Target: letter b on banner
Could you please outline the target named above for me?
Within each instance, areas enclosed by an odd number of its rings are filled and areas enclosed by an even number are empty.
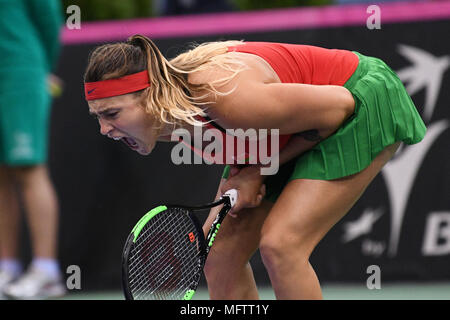
[[[450,212],[434,212],[429,215],[427,219],[426,224],[424,236],[424,240],[422,250],[423,255],[428,256],[434,256],[450,254]]]

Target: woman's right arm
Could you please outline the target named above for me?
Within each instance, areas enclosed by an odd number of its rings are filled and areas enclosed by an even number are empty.
[[[279,164],[280,166],[285,163],[298,156],[309,150],[321,141],[321,139],[313,141],[308,140],[301,136],[293,135],[289,140],[285,147],[280,151],[279,155]]]

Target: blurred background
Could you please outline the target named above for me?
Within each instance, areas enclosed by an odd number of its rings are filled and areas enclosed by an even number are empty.
[[[171,143],[159,144],[150,156],[143,157],[131,151],[125,146],[100,135],[98,123],[89,114],[83,91],[83,76],[89,52],[100,44],[113,41],[122,41],[132,34],[141,33],[153,39],[165,56],[171,58],[194,42],[234,39],[295,43],[351,50],[382,59],[399,74],[428,128],[426,139],[417,145],[402,148],[370,186],[357,204],[326,236],[313,253],[311,260],[323,287],[325,299],[450,299],[450,121],[450,1],[397,1],[313,0],[62,0],[60,4],[64,24],[61,30],[61,52],[54,72],[61,80],[62,92],[53,99],[50,125],[48,166],[59,200],[58,260],[65,278],[71,277],[68,266],[80,266],[82,286],[68,291],[67,299],[121,299],[121,252],[128,233],[141,216],[156,205],[173,202],[191,204],[208,202],[214,198],[223,167],[204,165],[174,165],[170,159]],[[268,277],[257,252],[251,261],[263,298],[273,299]],[[31,258],[29,229],[24,221],[21,226],[20,243],[21,260],[26,264]],[[378,266],[381,273],[381,289],[368,290],[368,266]],[[77,12],[67,9],[73,5],[79,6],[80,18],[72,16]],[[208,299],[204,289],[197,298]],[[207,215],[199,215],[202,222]]]

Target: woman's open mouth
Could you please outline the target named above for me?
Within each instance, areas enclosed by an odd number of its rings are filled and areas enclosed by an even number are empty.
[[[139,147],[138,143],[133,139],[128,137],[124,137],[120,140],[122,141],[130,148],[133,150],[137,150]]]

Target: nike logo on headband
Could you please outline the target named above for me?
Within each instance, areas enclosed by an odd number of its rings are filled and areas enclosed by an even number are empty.
[[[143,71],[118,78],[89,82],[84,83],[85,96],[86,100],[92,100],[121,95],[129,93],[138,91],[150,87],[149,75],[147,70],[143,70]]]

